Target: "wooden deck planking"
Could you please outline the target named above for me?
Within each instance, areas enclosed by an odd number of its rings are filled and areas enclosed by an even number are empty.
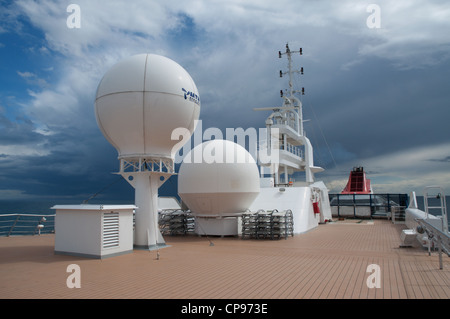
[[[98,260],[68,256],[53,255],[54,237],[50,235],[23,237],[0,238],[0,298],[214,298],[245,298],[252,299],[271,298],[294,299],[302,298],[345,299],[450,298],[449,258],[444,254],[444,270],[439,270],[438,256],[434,251],[430,257],[422,248],[399,248],[401,225],[393,225],[389,221],[377,220],[372,224],[365,221],[358,223],[350,220],[321,226],[305,234],[297,235],[286,240],[244,240],[237,238],[211,238],[215,246],[210,246],[207,238],[194,236],[182,237],[165,237],[171,247],[160,249],[160,260],[156,260],[156,252],[137,250],[127,255]],[[80,265],[82,271],[81,280],[82,289],[69,289],[66,285],[67,274],[66,267],[72,263]],[[368,264],[378,264],[381,270],[381,288],[368,289],[366,282],[369,275],[366,271]]]

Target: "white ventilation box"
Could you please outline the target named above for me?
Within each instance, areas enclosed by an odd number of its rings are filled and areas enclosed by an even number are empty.
[[[56,210],[55,223],[55,254],[62,254],[93,258],[102,258],[115,256],[132,252],[133,250],[133,212],[137,207],[133,205],[57,205],[51,208]]]
[[[413,246],[413,244],[415,241],[418,234],[417,233],[414,229],[404,229],[406,230],[402,230],[400,237],[402,243],[401,246],[404,247],[408,247]]]

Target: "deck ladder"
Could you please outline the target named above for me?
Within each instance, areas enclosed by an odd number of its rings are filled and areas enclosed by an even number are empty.
[[[442,230],[446,233],[448,233],[448,222],[446,204],[446,198],[444,193],[442,187],[438,186],[427,186],[424,191],[424,206],[427,220],[430,213],[430,211],[436,212],[438,210],[440,211],[442,222]],[[436,204],[436,200],[439,200],[439,205]],[[433,205],[434,206],[430,206],[430,204]],[[438,191],[436,194],[436,190]]]

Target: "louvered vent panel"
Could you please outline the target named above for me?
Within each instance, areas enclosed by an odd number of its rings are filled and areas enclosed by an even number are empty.
[[[119,247],[119,213],[114,212],[112,213],[104,213],[103,222],[103,248],[108,248]]]

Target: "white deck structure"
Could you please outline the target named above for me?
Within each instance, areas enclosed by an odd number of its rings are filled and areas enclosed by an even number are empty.
[[[133,213],[137,207],[133,205],[57,205],[51,208],[56,210],[55,223],[55,253],[59,254],[103,259],[102,258],[115,256],[129,253],[133,251]]]
[[[294,233],[303,233],[315,227],[320,223],[332,220],[327,188],[324,183],[315,181],[315,174],[325,169],[314,165],[313,148],[310,141],[304,134],[303,126],[302,103],[294,94],[299,93],[304,94],[304,89],[297,91],[293,89],[292,80],[293,74],[299,72],[303,75],[303,68],[299,71],[292,70],[292,53],[302,53],[302,48],[298,51],[291,51],[287,43],[285,53],[279,52],[279,57],[286,55],[288,59],[288,72],[280,72],[280,76],[287,74],[289,78],[289,88],[285,93],[281,92],[283,103],[281,107],[255,108],[256,111],[272,110],[266,121],[267,139],[259,145],[259,151],[258,155],[261,174],[261,188],[260,193],[249,209],[255,211],[260,209],[269,210],[277,209],[279,211],[290,209],[293,213],[294,221]],[[299,182],[294,181],[292,175],[296,172],[305,172],[305,181]]]

